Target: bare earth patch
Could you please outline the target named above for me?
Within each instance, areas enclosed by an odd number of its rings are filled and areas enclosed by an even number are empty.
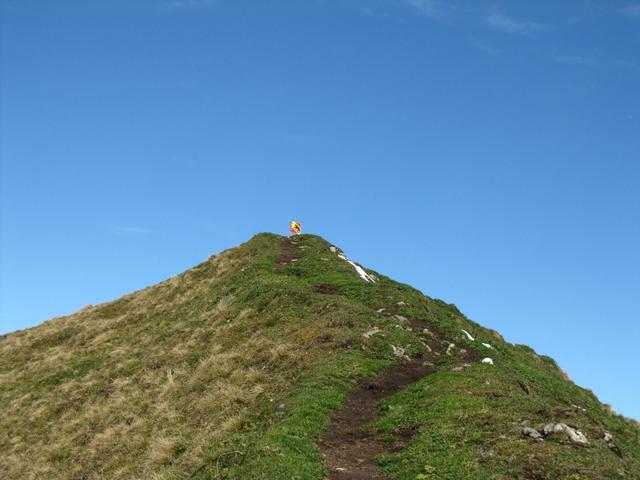
[[[393,442],[383,442],[372,428],[365,428],[380,417],[378,402],[437,370],[431,361],[444,353],[434,348],[432,351],[399,364],[386,368],[373,378],[363,377],[359,378],[356,385],[350,392],[344,405],[331,416],[329,428],[316,443],[325,457],[325,464],[331,480],[391,480],[388,476],[382,475],[374,459],[378,455],[404,449],[415,432],[409,429],[403,429],[395,432],[397,440]],[[420,330],[427,325],[424,321],[409,319],[412,329]],[[446,337],[429,324],[429,330],[440,343]],[[476,356],[472,353],[468,353],[462,358],[467,361]]]
[[[281,271],[285,266],[302,258],[302,251],[297,246],[297,237],[283,237],[278,240],[278,246],[280,251],[280,255],[276,262],[276,270]]]

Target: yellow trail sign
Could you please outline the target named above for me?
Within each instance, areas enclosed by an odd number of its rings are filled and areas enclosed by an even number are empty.
[[[291,221],[290,224],[290,232],[297,235],[301,234],[301,225],[300,223],[295,221]]]

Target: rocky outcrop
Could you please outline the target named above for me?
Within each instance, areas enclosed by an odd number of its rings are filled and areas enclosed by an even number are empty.
[[[538,430],[526,426],[522,431],[523,435],[533,438],[539,441],[541,441],[552,435],[565,435],[574,444],[580,446],[587,446],[589,443],[585,435],[579,430],[564,423],[555,423],[551,422],[546,424]]]

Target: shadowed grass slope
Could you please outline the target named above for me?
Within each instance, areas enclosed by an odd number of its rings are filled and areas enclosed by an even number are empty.
[[[392,346],[400,346],[411,356],[427,348],[402,318],[422,319],[456,340],[450,355],[438,359],[438,371],[382,402],[383,415],[375,426],[383,436],[408,427],[417,432],[405,450],[378,458],[383,470],[399,479],[541,479],[640,478],[640,433],[636,423],[609,412],[592,393],[571,383],[553,361],[525,347],[508,344],[496,333],[469,321],[454,307],[380,275],[378,283],[367,283],[319,237],[307,234],[290,241],[271,234],[260,234],[245,244],[215,256],[183,274],[110,303],[85,308],[74,315],[53,319],[35,328],[0,337],[0,478],[93,479],[225,479],[323,479],[323,460],[314,442],[328,425],[329,414],[341,405],[356,376],[370,376],[396,361]],[[522,428],[553,421],[575,426],[587,435],[590,445],[577,448],[561,436],[538,442],[522,435]],[[495,365],[461,363],[461,349],[492,357]],[[604,432],[612,433],[618,452],[613,451],[604,439]],[[362,334],[375,328],[380,331],[366,338]],[[476,339],[471,341],[460,329],[468,330]]]

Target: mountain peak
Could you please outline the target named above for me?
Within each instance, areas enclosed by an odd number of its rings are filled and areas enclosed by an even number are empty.
[[[209,478],[268,479],[377,478],[640,478],[640,431],[634,422],[611,413],[592,393],[573,384],[550,358],[536,354],[531,348],[506,343],[498,333],[470,321],[453,305],[429,297],[352,261],[337,247],[318,236],[307,234],[290,237],[261,232],[240,246],[221,252],[182,274],[109,303],[89,307],[69,316],[56,318],[34,328],[0,337],[0,405],[5,415],[0,420],[0,471],[5,478]]]

